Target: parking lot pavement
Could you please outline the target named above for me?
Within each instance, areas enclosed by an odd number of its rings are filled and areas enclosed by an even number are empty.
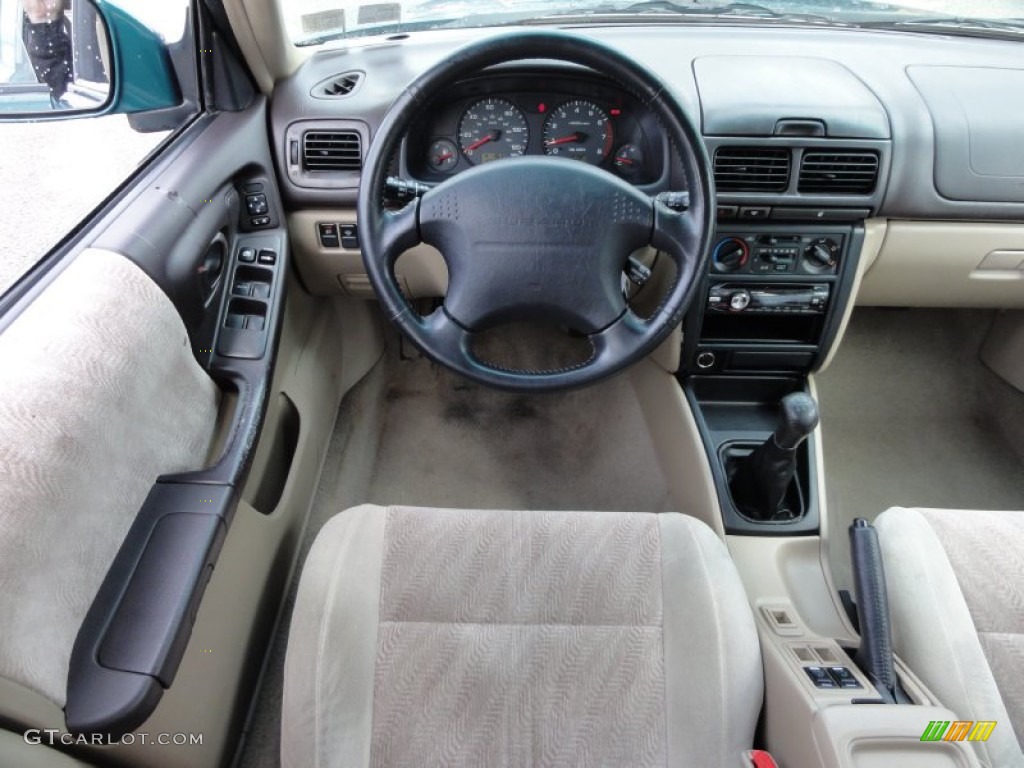
[[[4,292],[21,276],[122,183],[167,133],[139,134],[132,129],[123,115],[106,117],[44,123],[0,124],[0,293]]]

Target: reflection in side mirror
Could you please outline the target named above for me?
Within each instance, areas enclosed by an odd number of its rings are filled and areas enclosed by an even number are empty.
[[[87,112],[100,110],[110,99],[110,47],[108,33],[94,5],[85,0],[0,0],[0,116],[7,113],[43,115],[56,112]]]

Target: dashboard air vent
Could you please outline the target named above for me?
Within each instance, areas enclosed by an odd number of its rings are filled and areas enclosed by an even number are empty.
[[[879,160],[877,153],[870,151],[806,151],[803,156],[798,181],[798,191],[802,193],[846,194],[869,194],[874,191],[878,176]]]
[[[360,134],[354,131],[307,131],[303,136],[303,166],[306,171],[357,171],[361,169],[362,163]]]
[[[357,89],[361,82],[363,77],[363,72],[353,71],[338,75],[319,84],[316,88],[315,95],[328,98],[342,98],[350,95]]]
[[[714,175],[717,189],[723,191],[783,192],[787,189],[790,174],[791,156],[789,149],[777,149],[761,147],[721,147],[714,154]]]

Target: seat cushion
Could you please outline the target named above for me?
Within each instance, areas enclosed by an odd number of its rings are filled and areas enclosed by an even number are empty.
[[[880,515],[875,524],[880,536],[892,617],[894,649],[936,696],[962,719],[999,722],[988,741],[973,743],[982,762],[994,766],[1024,768],[1024,757],[1018,737],[1024,733],[1024,513],[893,508]]]
[[[703,523],[679,514],[486,511],[361,506],[338,515],[321,530],[306,562],[294,611],[286,663],[281,760],[285,766],[443,765],[672,765],[735,766],[743,749],[750,747],[762,697],[760,653],[754,623],[740,581],[722,542]]]

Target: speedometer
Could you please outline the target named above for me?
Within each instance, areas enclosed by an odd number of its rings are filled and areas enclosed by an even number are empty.
[[[544,126],[544,147],[547,154],[581,160],[593,164],[599,164],[608,156],[613,144],[612,126],[608,115],[594,103],[583,100],[574,100],[562,104],[549,115]]]
[[[529,131],[526,119],[523,114],[516,106],[506,99],[490,97],[473,103],[461,115],[458,130],[458,141],[463,154],[473,163],[483,163],[524,154],[529,140]]]

